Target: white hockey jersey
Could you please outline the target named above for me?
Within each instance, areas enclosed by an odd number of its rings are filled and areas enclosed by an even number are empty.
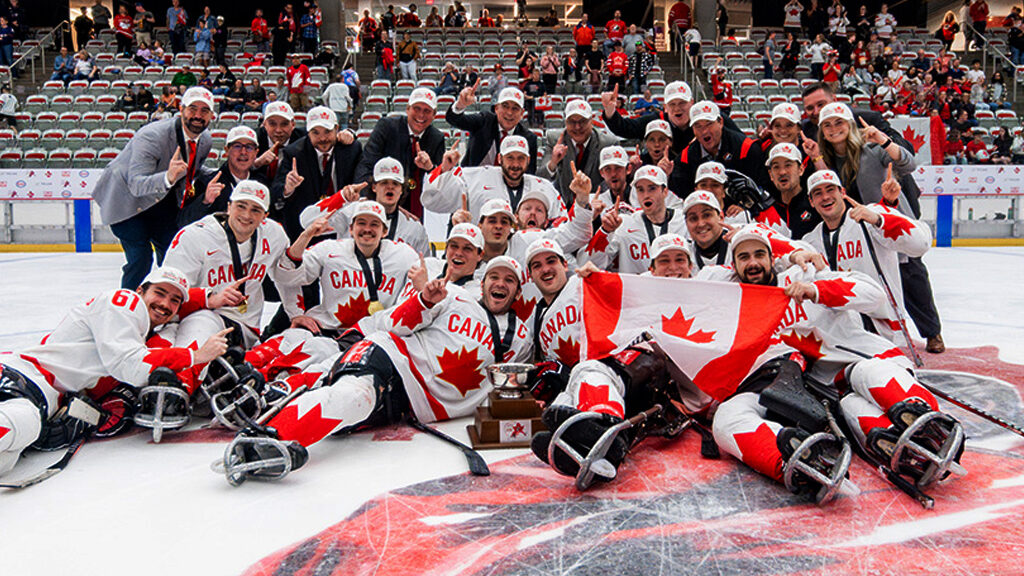
[[[525,260],[527,248],[535,241],[542,239],[547,239],[558,243],[566,255],[571,270],[575,267],[575,259],[572,255],[588,244],[593,234],[593,227],[592,222],[593,214],[589,207],[584,208],[574,203],[569,212],[569,217],[555,226],[551,226],[545,229],[535,228],[516,230],[511,236],[506,254],[516,260],[525,270],[528,264]]]
[[[774,261],[773,265],[777,271],[783,271],[792,265],[789,257],[794,251],[801,250],[816,251],[809,243],[801,240],[793,240],[786,235],[780,233],[773,228],[761,223],[760,226],[768,231],[768,237],[771,244],[772,254]],[[699,271],[706,267],[713,266],[732,266],[732,252],[728,243],[723,236],[709,248],[709,254],[701,253],[696,244],[692,242],[690,255],[693,268]]]
[[[545,304],[543,300],[539,301],[534,309],[534,313],[529,322],[535,336],[535,346],[539,346],[538,355],[542,360],[555,360],[571,367],[580,362],[580,345],[583,334],[582,297],[582,281],[579,276],[572,276],[550,305]]]
[[[346,202],[340,191],[333,195],[305,208],[301,213],[299,219],[301,226],[305,228],[318,218],[332,211],[337,210],[333,216],[329,219],[329,223],[334,230],[337,239],[349,238],[349,228],[352,214],[358,202]],[[430,245],[424,225],[400,210],[396,209],[393,213],[387,214],[388,220],[386,239],[406,243],[420,254],[426,255],[430,254]]]
[[[578,255],[581,265],[588,260],[601,269],[610,270],[617,261],[617,270],[621,273],[640,274],[648,269],[650,260],[650,243],[660,234],[673,233],[689,238],[684,215],[681,211],[667,209],[666,218],[662,224],[656,226],[648,220],[642,211],[622,216],[622,224],[610,235],[601,228],[595,231],[589,243]]]
[[[421,201],[425,208],[440,213],[452,213],[461,208],[463,195],[467,200],[467,205],[474,222],[479,222],[482,207],[488,200],[495,199],[508,200],[514,211],[518,209],[518,200],[513,197],[506,184],[499,166],[458,167],[443,173],[439,167],[435,168],[424,180]],[[561,198],[550,181],[533,175],[524,174],[521,196],[537,188],[548,198],[551,208],[547,216],[551,219],[565,218],[567,210]]]
[[[211,214],[179,231],[173,240],[164,260],[164,265],[175,267],[184,273],[192,287],[209,289],[206,293],[213,294],[226,287],[235,281],[232,256],[226,231],[221,222],[222,215]],[[248,327],[258,333],[262,316],[264,300],[262,282],[267,274],[281,287],[282,302],[289,301],[286,310],[297,308],[298,300],[280,283],[275,271],[280,260],[287,260],[285,253],[290,243],[281,225],[270,219],[264,219],[250,240],[238,245],[240,260],[248,281],[243,284],[248,301],[237,307],[225,307],[215,310],[223,317]]]
[[[54,330],[38,344],[25,349],[20,353],[0,353],[0,363],[19,371],[37,385],[47,398],[51,415],[57,409],[59,394],[92,389],[102,379],[109,377],[136,387],[144,387],[152,370],[163,366],[177,372],[192,366],[193,352],[185,348],[147,348],[145,343],[150,330],[150,321],[147,306],[136,292],[122,289],[102,293],[97,297],[71,309]]]
[[[528,324],[519,320],[514,313],[496,315],[498,337],[492,334],[489,314],[481,304],[460,287],[449,285],[446,298],[429,309],[418,295],[405,300],[387,316],[388,330],[375,332],[366,337],[385,350],[401,376],[414,413],[424,423],[471,415],[485,400],[491,388],[485,369],[495,362],[495,340],[510,343],[501,362],[528,362],[531,354],[532,335]]]
[[[898,211],[880,204],[865,205],[883,218],[881,226],[865,223],[863,227],[852,219],[845,217],[836,231],[828,232],[822,222],[803,239],[825,256],[832,269],[840,271],[857,271],[865,274],[881,284],[869,247],[873,247],[879,265],[903,317],[907,317],[903,304],[902,286],[899,265],[901,254],[911,257],[921,257],[931,247],[932,237],[930,228],[923,222],[910,218]],[[879,334],[899,344],[904,344],[905,340],[900,331],[897,313],[887,302],[885,318],[871,318]]]
[[[277,272],[279,282],[294,286],[301,286],[319,280],[321,295],[321,303],[305,312],[327,329],[342,329],[351,327],[369,314],[372,299],[364,270],[356,254],[355,242],[351,239],[338,240],[326,240],[308,248],[304,253],[301,262],[296,262],[287,256],[280,261]],[[379,262],[380,277],[377,281],[377,301],[385,308],[392,306],[396,301],[405,282],[408,270],[419,261],[419,255],[407,245],[387,240],[381,240],[376,263],[374,258],[366,258],[370,274],[376,276]]]

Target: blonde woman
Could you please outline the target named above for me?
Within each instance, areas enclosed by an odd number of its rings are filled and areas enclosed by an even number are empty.
[[[916,168],[913,153],[897,144],[883,132],[861,120],[857,122],[850,108],[842,102],[834,102],[823,107],[819,114],[818,146],[821,158],[826,167],[838,173],[851,197],[864,204],[882,201],[881,187],[886,175],[888,165],[892,163],[897,180],[913,172]],[[904,193],[902,191],[897,208],[903,213],[913,217],[913,211]]]
[[[947,51],[950,50],[956,34],[960,32],[960,25],[957,20],[956,15],[951,11],[947,11],[944,16],[941,26],[934,36],[939,40],[942,41]]]

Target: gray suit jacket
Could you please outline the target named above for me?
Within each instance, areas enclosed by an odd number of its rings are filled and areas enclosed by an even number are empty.
[[[548,168],[548,164],[551,159],[553,149],[564,129],[551,129],[546,132],[544,140],[545,152],[541,161],[537,166],[537,176],[551,180],[555,187],[569,207],[574,201],[574,195],[569,189],[569,185],[572,180],[572,175],[569,164],[576,159],[577,153],[575,142],[566,135],[565,142],[568,152],[552,173]],[[583,166],[578,166],[591,180],[596,187],[602,180],[599,172],[600,154],[601,150],[608,146],[619,144],[620,138],[610,133],[601,131],[595,128],[587,145],[587,150],[584,154]]]
[[[155,205],[169,193],[173,193],[183,186],[184,177],[169,189],[164,186],[165,173],[179,144],[181,116],[176,116],[148,124],[142,127],[104,171],[94,190],[93,197],[100,206],[103,223],[108,225],[119,223],[139,214]],[[205,131],[200,137],[197,144],[197,163],[195,171],[196,177],[214,172],[214,170],[203,166],[211,147],[211,135]],[[187,146],[183,150],[183,158],[187,159]]]

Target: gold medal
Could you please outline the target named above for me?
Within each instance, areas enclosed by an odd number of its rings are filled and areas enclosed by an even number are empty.
[[[378,301],[372,301],[368,307],[368,313],[371,315],[384,309],[383,305]]]
[[[237,309],[240,314],[245,314],[247,311],[247,299],[237,306]]]

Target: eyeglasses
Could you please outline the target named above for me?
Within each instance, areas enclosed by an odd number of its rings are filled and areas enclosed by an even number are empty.
[[[258,149],[256,145],[251,144],[232,143],[229,148],[242,149],[250,152],[254,152]]]

